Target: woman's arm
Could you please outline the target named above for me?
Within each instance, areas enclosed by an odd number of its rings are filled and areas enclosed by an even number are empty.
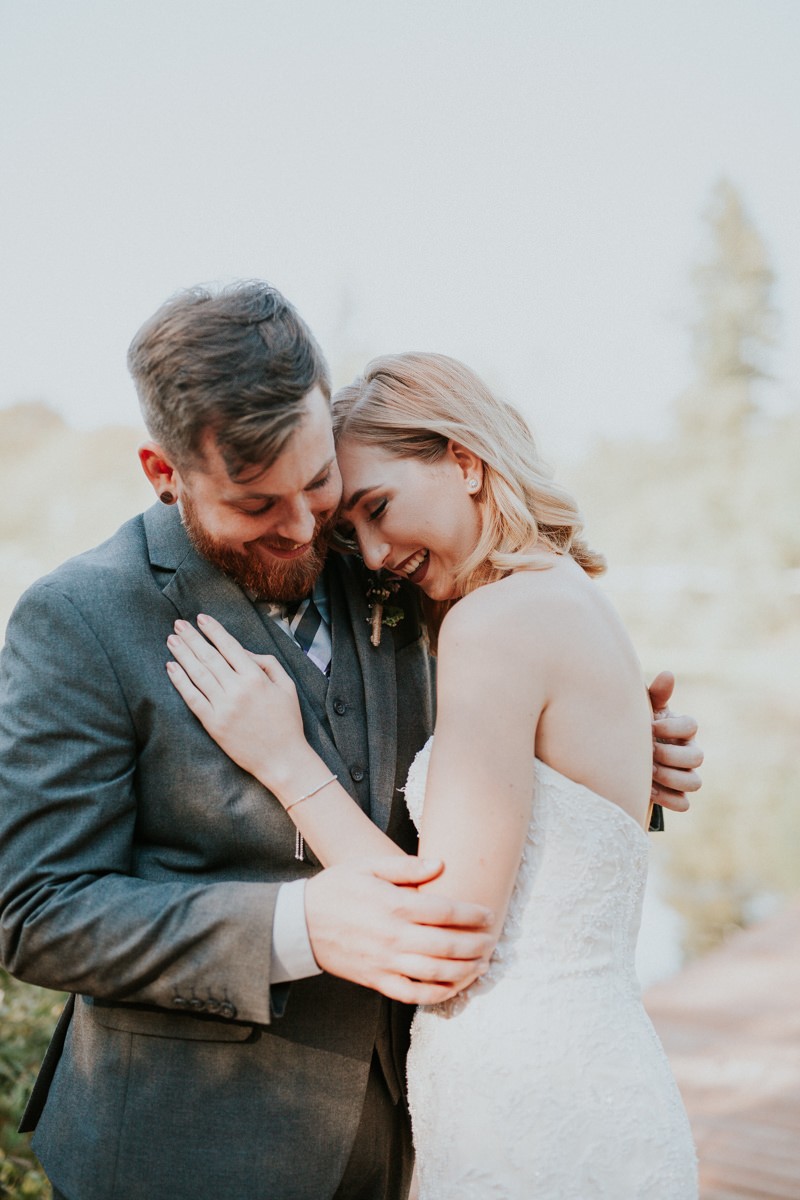
[[[495,914],[494,935],[499,936],[518,869],[531,814],[534,790],[534,752],[536,727],[547,700],[548,674],[544,654],[531,663],[529,646],[522,660],[515,622],[501,617],[489,589],[480,589],[451,609],[440,632],[437,675],[437,719],[420,836],[420,856],[444,860],[444,873],[424,889],[454,893],[486,906]]]
[[[228,755],[277,797],[324,867],[350,860],[405,854],[400,848],[377,827],[336,780],[326,764],[307,742],[294,683],[274,656],[252,655],[212,617],[201,615],[197,618],[204,637],[186,621],[176,621],[175,632],[167,641],[176,662],[166,664],[170,678],[192,712]]]
[[[532,803],[535,728],[544,703],[544,670],[520,668],[519,647],[508,621],[498,620],[490,598],[477,592],[449,612],[440,635],[438,678],[438,716],[421,833],[420,856],[446,862],[443,874],[424,888],[486,905],[494,913],[494,934],[498,937],[520,861]],[[335,780],[326,764],[306,742],[294,683],[273,656],[250,655],[215,619],[203,615],[197,618],[205,638],[183,620],[167,643],[177,662],[168,665],[170,677],[191,710],[230,757],[262,782],[279,799],[321,862],[326,866],[367,856],[403,853],[374,824]]]
[[[414,871],[426,882],[442,869],[439,863],[428,864],[407,856],[377,828],[331,776],[330,769],[306,743],[295,685],[272,656],[251,656],[217,621],[202,616],[197,619],[210,641],[206,641],[188,623],[180,621],[168,643],[177,661],[167,665],[170,677],[190,709],[233,760],[262,781],[284,805],[328,870],[308,881],[305,900],[312,946],[320,966],[408,1003],[438,1003],[462,990],[485,970],[495,942],[487,930],[492,915],[480,907],[439,894],[422,895]],[[335,910],[320,915],[321,896],[339,898],[335,880],[352,869],[362,870],[365,884],[364,936],[343,945]],[[376,879],[397,884],[388,910],[375,906],[368,892]],[[319,893],[318,886],[327,878],[334,888]],[[399,866],[387,872],[387,855]]]

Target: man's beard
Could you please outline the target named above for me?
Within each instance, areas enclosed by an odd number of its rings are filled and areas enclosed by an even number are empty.
[[[254,553],[236,551],[225,542],[214,537],[205,529],[189,496],[184,493],[181,499],[181,511],[183,524],[196,551],[243,588],[259,598],[281,602],[297,602],[310,594],[324,566],[334,524],[333,518],[317,521],[309,550],[301,558],[286,560],[276,559],[267,563]]]

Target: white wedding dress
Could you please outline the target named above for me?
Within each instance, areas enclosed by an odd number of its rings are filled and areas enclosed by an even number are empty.
[[[501,937],[488,974],[450,1002],[416,1012],[408,1064],[408,1084],[422,1200],[692,1200],[697,1196],[696,1159],[687,1117],[660,1042],[643,1008],[633,962],[648,863],[648,835],[623,809],[536,760],[536,797],[521,864]],[[431,742],[413,763],[404,795],[412,817],[419,828]]]

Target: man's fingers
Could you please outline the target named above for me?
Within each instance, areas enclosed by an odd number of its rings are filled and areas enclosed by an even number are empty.
[[[689,800],[684,792],[671,790],[656,784],[652,787],[651,796],[654,803],[659,804],[664,808],[668,809],[675,812],[685,812],[689,810],[690,806]]]
[[[659,718],[653,721],[653,732],[655,737],[663,739],[688,741],[696,735],[698,728],[697,722],[693,717],[685,715],[671,715]]]
[[[372,986],[382,994],[390,998],[409,1005],[432,1005],[439,1004],[455,996],[464,987],[416,981],[401,975],[387,975],[379,978]]]
[[[444,984],[457,984],[462,987],[466,985],[466,981],[474,979],[485,972],[488,967],[489,955],[491,947],[486,947],[486,953],[478,957],[466,959],[441,959],[425,954],[405,954],[399,957],[396,964],[397,972],[410,978],[426,982],[434,982]]]
[[[494,924],[494,914],[486,907],[480,904],[454,900],[444,895],[428,893],[414,889],[400,894],[393,903],[393,916],[414,926],[451,929],[461,936],[459,931],[470,930],[484,931]],[[454,956],[446,950],[444,956]]]
[[[679,793],[696,791],[700,789],[702,782],[701,778],[695,771],[673,768],[656,763],[653,772],[653,781],[661,788]]]
[[[656,765],[682,770],[693,771],[702,765],[704,758],[703,752],[696,743],[682,744],[663,743],[657,741],[654,745],[654,761]]]
[[[649,691],[651,703],[654,713],[658,713],[667,708],[675,686],[675,677],[671,672],[661,671],[650,684]]]
[[[404,956],[421,957],[442,962],[465,963],[474,963],[480,960],[487,961],[494,948],[494,937],[491,933],[470,929],[444,928],[418,925],[412,927],[397,938],[398,953]],[[395,962],[395,966],[405,974],[410,974],[404,963]],[[448,975],[438,975],[440,979],[448,979]]]
[[[396,914],[420,925],[456,927],[462,929],[482,929],[490,927],[494,921],[493,913],[483,905],[455,901],[446,896],[415,891],[398,897],[399,903],[396,907]],[[425,860],[417,857],[397,855],[378,860],[373,860],[365,864],[370,873],[383,880],[396,885],[415,888],[438,877],[444,868],[441,860]]]
[[[320,968],[410,1004],[438,1004],[468,986],[485,970],[495,945],[492,915],[484,906],[453,901],[449,898],[417,890],[414,884],[440,873],[442,865],[400,855],[331,867],[307,881],[305,909],[312,950]]]
[[[410,915],[416,924],[436,928],[448,928],[460,930],[483,930],[491,927],[494,922],[494,914],[483,905],[467,902],[455,901],[445,896],[418,892],[408,897]]]
[[[397,885],[415,887],[437,878],[445,867],[441,860],[425,860],[415,856],[399,855],[393,855],[383,858],[366,861],[363,865],[369,872],[378,878]]]

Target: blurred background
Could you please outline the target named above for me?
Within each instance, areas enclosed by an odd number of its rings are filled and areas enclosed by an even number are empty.
[[[591,543],[606,553],[611,567],[603,582],[630,626],[648,676],[667,666],[679,676],[675,707],[700,719],[706,786],[687,817],[667,817],[667,831],[655,838],[639,965],[645,986],[664,979],[741,928],[776,912],[800,886],[798,768],[800,621],[800,6],[793,0],[493,0],[292,0],[142,0],[110,6],[97,0],[0,0],[0,461],[4,484],[0,526],[0,627],[24,586],[62,559],[98,541],[151,501],[134,453],[142,432],[124,357],[133,332],[178,287],[257,276],[274,282],[301,309],[329,356],[337,385],[348,381],[372,354],[430,348],[464,359],[528,416],[546,456],[579,497]],[[55,1012],[51,997],[0,979],[0,1190],[35,1196],[44,1185],[9,1125]]]

